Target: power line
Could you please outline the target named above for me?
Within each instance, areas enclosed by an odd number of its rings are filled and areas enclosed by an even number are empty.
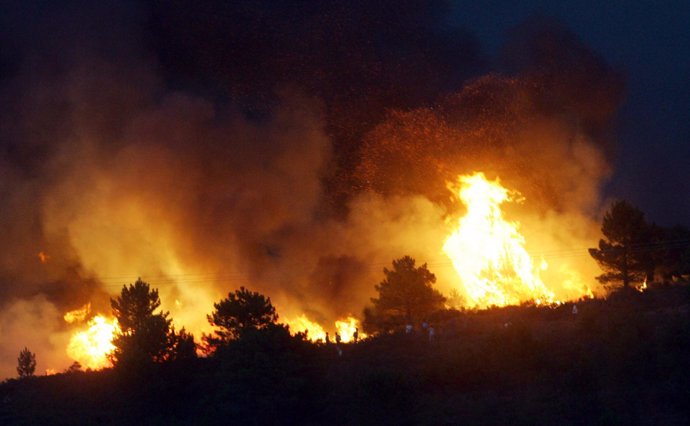
[[[217,273],[211,272],[189,273],[146,275],[146,279],[156,284],[170,284],[183,283],[191,285],[201,284],[237,282],[246,282],[254,279],[256,275],[235,270],[230,272]],[[626,246],[621,246],[602,249],[594,248],[606,252],[616,252],[626,249],[632,253],[638,253],[686,248],[690,248],[690,239],[677,239],[679,240],[660,241],[630,244]],[[589,257],[589,248],[583,247],[574,247],[548,250],[531,250],[526,252],[533,258],[558,259]],[[100,277],[96,277],[102,286],[108,288],[120,287],[136,280],[140,275],[136,274],[128,275],[124,274]],[[425,262],[429,267],[449,267],[454,265],[453,261],[447,257],[437,257]],[[360,262],[359,265],[371,268],[382,268],[391,266],[391,262],[376,262],[364,263]],[[296,272],[305,271],[311,271],[316,267],[313,265],[293,265],[289,269]]]

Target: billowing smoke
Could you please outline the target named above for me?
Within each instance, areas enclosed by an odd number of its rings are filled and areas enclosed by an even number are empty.
[[[6,246],[0,255],[0,334],[0,377],[13,375],[18,351],[25,346],[36,352],[40,368],[66,369],[65,346],[70,327],[61,315],[90,301],[93,312],[109,312],[108,297],[140,276],[160,290],[163,303],[177,322],[197,333],[207,329],[206,318],[214,302],[241,285],[269,294],[284,319],[303,314],[326,325],[347,314],[358,315],[371,296],[383,269],[393,259],[408,253],[437,273],[443,292],[453,287],[451,265],[441,252],[449,218],[459,210],[445,185],[459,174],[482,170],[520,191],[530,202],[514,207],[546,257],[589,245],[598,226],[590,219],[599,204],[599,187],[608,174],[612,121],[621,96],[620,76],[567,31],[551,23],[532,22],[514,31],[500,67],[490,74],[471,35],[443,24],[444,2],[410,1],[301,3],[288,7],[278,2],[176,2],[172,5],[152,1],[110,4],[69,4],[29,10],[13,5],[4,6],[0,79],[1,88],[0,231]]]

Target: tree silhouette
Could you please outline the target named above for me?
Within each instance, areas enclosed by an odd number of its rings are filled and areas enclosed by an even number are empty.
[[[604,272],[596,278],[603,284],[608,285],[622,284],[623,288],[627,289],[631,282],[639,282],[653,275],[654,261],[652,254],[653,246],[652,237],[654,228],[645,220],[643,212],[625,201],[616,201],[604,216],[601,230],[606,239],[599,240],[599,248],[588,249],[590,254],[598,263]]]
[[[74,361],[65,371],[67,373],[74,373],[81,372],[82,370],[82,365],[78,361]]]
[[[216,327],[213,335],[203,338],[210,347],[217,347],[233,340],[241,338],[243,334],[250,330],[261,330],[277,322],[278,316],[269,298],[257,292],[253,292],[242,287],[237,291],[229,293],[228,297],[214,304],[214,311],[207,318],[210,324]]]
[[[409,256],[405,256],[393,261],[393,269],[384,268],[385,279],[375,287],[379,294],[379,298],[372,298],[373,307],[365,309],[363,326],[367,332],[377,332],[394,330],[408,324],[418,323],[433,313],[444,308],[445,298],[431,286],[437,281],[435,275],[428,270],[426,263],[419,267],[415,267],[415,260]]]
[[[168,312],[156,312],[161,304],[157,289],[151,289],[148,283],[138,279],[135,283],[128,286],[123,286],[120,296],[115,299],[111,299],[111,307],[120,327],[120,331],[115,337],[113,343],[115,348],[111,356],[114,365],[140,365],[155,362],[161,362],[167,359],[170,352],[170,338],[169,334],[171,321]]]
[[[196,358],[196,345],[193,334],[187,332],[184,327],[178,332],[172,327],[169,334],[169,340],[168,344],[169,352],[168,359],[171,361],[178,361]]]
[[[27,347],[20,351],[18,359],[17,373],[20,378],[30,377],[34,375],[35,370],[36,366],[36,358],[35,354],[30,351],[29,351]]]

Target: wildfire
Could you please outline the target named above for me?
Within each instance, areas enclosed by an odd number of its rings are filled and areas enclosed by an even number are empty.
[[[108,319],[101,315],[97,315],[90,320],[87,324],[88,328],[82,331],[75,333],[71,338],[67,348],[67,354],[72,358],[86,368],[93,369],[99,369],[111,366],[107,356],[114,348],[112,341],[119,327],[116,319]]]
[[[459,220],[457,229],[448,237],[443,247],[444,252],[450,258],[468,297],[470,304],[478,307],[501,306],[532,300],[538,303],[554,303],[554,294],[545,286],[540,277],[540,271],[548,269],[548,264],[543,259],[538,264],[532,260],[525,247],[525,238],[519,233],[519,223],[504,220],[501,204],[515,200],[517,192],[512,192],[502,186],[498,180],[493,181],[487,180],[483,173],[478,172],[471,175],[464,175],[459,177],[460,187],[457,193],[459,198],[467,207],[467,214]]]

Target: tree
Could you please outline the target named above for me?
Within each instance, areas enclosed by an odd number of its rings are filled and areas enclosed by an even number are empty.
[[[35,354],[30,351],[26,346],[19,354],[18,361],[17,372],[20,378],[30,377],[34,375],[35,370],[36,366],[36,358]]]
[[[138,279],[135,283],[128,286],[123,286],[120,296],[115,299],[111,299],[111,306],[120,328],[113,342],[115,349],[111,355],[114,365],[140,365],[155,362],[162,362],[168,358],[170,351],[170,325],[169,312],[157,311],[161,304],[157,289],[151,289],[148,283]]]
[[[437,281],[435,275],[428,270],[426,263],[416,269],[414,259],[408,256],[393,261],[393,270],[384,268],[385,279],[375,287],[379,294],[379,298],[372,298],[373,307],[365,309],[363,326],[367,332],[390,331],[408,324],[412,324],[420,322],[435,312],[444,308],[445,298],[431,286]]]
[[[611,207],[604,216],[601,230],[606,239],[599,240],[599,248],[588,249],[590,254],[598,263],[604,272],[596,278],[604,285],[611,285],[622,284],[624,289],[629,288],[631,282],[639,282],[653,277],[654,267],[654,260],[652,253],[654,246],[652,237],[655,228],[645,220],[643,212],[625,201],[618,201],[613,203]]]
[[[168,344],[169,350],[168,360],[173,361],[179,361],[197,358],[196,349],[197,348],[193,334],[187,332],[184,327],[178,332],[172,327],[169,334],[169,340]]]
[[[269,298],[257,292],[253,292],[242,287],[237,291],[229,293],[228,297],[214,304],[214,311],[207,318],[210,324],[217,328],[212,336],[205,336],[204,340],[212,347],[217,347],[242,337],[243,334],[250,330],[262,330],[277,322],[278,316]]]
[[[65,371],[65,373],[77,373],[82,371],[82,365],[78,361],[74,361]]]

